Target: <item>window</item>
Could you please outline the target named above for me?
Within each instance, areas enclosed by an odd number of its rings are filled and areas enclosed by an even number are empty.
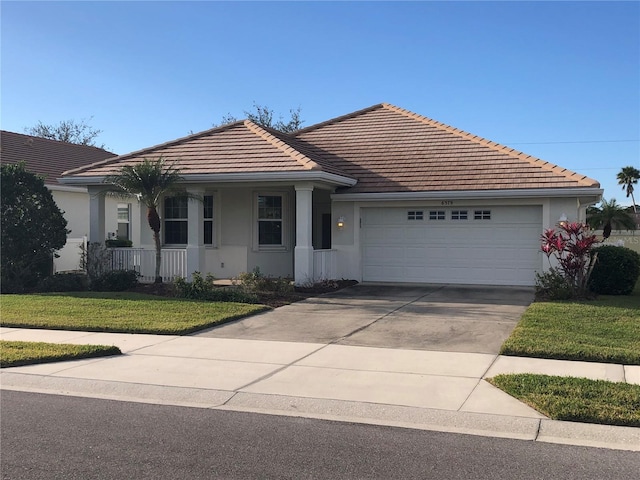
[[[188,198],[168,197],[164,201],[164,244],[188,244]]]
[[[437,210],[439,211],[430,211],[429,214],[429,220],[445,220],[445,211],[441,210]]]
[[[204,245],[214,245],[214,201],[214,197],[211,195],[205,195],[203,199],[204,204],[203,208],[204,228]]]
[[[283,245],[283,197],[280,195],[258,195],[258,246],[279,246]]]
[[[117,238],[120,239],[130,240],[130,204],[123,204],[119,203],[117,206]]]
[[[468,218],[468,214],[467,210],[452,210],[451,213],[451,219],[454,220],[467,220]]]
[[[408,212],[407,216],[408,220],[423,220],[423,211],[408,211]]]
[[[491,218],[491,211],[489,210],[475,210],[474,213],[474,220],[490,220]]]

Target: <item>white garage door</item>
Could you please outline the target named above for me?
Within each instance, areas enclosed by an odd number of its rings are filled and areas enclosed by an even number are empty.
[[[539,246],[539,238],[542,231],[542,208],[538,206],[491,207],[362,208],[362,228],[361,232],[363,275],[363,281],[505,285],[534,285],[535,271],[540,270],[543,261]]]

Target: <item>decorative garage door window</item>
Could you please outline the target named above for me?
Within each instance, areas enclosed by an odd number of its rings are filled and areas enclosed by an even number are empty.
[[[474,220],[490,220],[491,218],[491,211],[489,210],[475,210],[474,213]]]
[[[451,213],[451,219],[454,220],[467,220],[468,218],[468,211],[466,210],[452,210]]]
[[[258,198],[258,239],[259,245],[282,245],[282,231],[283,207],[282,196],[278,195],[268,196],[259,195]]]
[[[445,220],[445,211],[443,210],[435,210],[429,212],[429,220]]]
[[[408,211],[408,212],[407,216],[408,220],[423,220],[424,217],[423,212],[424,211]]]

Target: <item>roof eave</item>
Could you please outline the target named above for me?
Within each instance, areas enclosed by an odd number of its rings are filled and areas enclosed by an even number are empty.
[[[285,172],[261,172],[239,173],[201,174],[182,174],[182,183],[240,183],[255,182],[259,183],[279,181],[289,181],[293,182],[310,181],[321,181],[339,187],[352,187],[358,182],[355,179],[326,172],[314,170],[307,171]],[[105,175],[101,176],[76,176],[64,177],[57,179],[60,183],[68,185],[77,185],[92,186],[104,184]]]
[[[566,187],[561,188],[520,189],[490,190],[448,191],[389,192],[369,193],[335,193],[331,195],[332,200],[337,201],[359,201],[357,202],[400,200],[449,200],[453,199],[466,200],[474,200],[508,198],[515,199],[555,197],[578,197],[593,196],[600,200],[604,190],[597,187]]]

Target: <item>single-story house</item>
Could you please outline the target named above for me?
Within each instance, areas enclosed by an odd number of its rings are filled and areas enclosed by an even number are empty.
[[[603,194],[598,181],[390,104],[380,104],[287,134],[247,121],[240,121],[66,172],[60,180],[65,185],[87,187],[91,198],[90,240],[103,241],[108,222],[102,194],[104,177],[127,165],[161,156],[177,164],[186,190],[203,198],[201,203],[166,197],[161,209],[163,242],[168,264],[174,264],[187,275],[195,271],[212,274],[217,278],[230,278],[258,267],[263,274],[293,277],[298,285],[331,278],[375,282],[534,285],[534,273],[546,267],[538,242],[542,229],[555,226],[561,216],[584,222],[586,207],[598,202]],[[132,219],[132,229],[139,234],[138,250],[153,252],[154,245],[143,208],[138,217]]]
[[[96,147],[75,144],[1,130],[0,135],[0,164],[25,163],[26,169],[43,177],[46,187],[50,190],[55,201],[68,223],[67,227],[70,231],[67,237],[67,245],[58,253],[60,257],[54,259],[54,271],[79,270],[80,252],[78,246],[89,233],[89,198],[86,186],[62,185],[57,180],[64,171],[90,164],[116,156],[116,154]],[[117,209],[117,202],[113,201],[108,203],[112,209]]]

